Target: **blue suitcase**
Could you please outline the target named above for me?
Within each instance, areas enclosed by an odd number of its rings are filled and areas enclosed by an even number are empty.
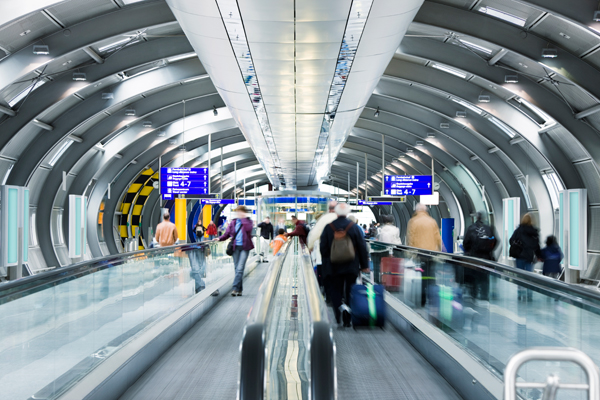
[[[352,323],[353,327],[366,326],[374,326],[383,327],[385,322],[385,304],[383,294],[385,288],[381,285],[370,285],[372,284],[360,285],[356,284],[351,288],[351,299],[350,303]]]

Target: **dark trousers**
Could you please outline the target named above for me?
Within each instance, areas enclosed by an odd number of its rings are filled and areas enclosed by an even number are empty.
[[[340,307],[343,300],[348,307],[350,306],[350,300],[351,288],[355,283],[358,275],[352,274],[340,274],[333,276],[332,289],[332,299],[333,307],[335,315],[337,321],[339,321],[341,313]],[[348,320],[343,322],[349,322]]]
[[[319,285],[323,287],[326,301],[329,303],[332,301],[332,276],[329,274],[325,274],[324,268],[322,264],[317,265],[317,277]]]

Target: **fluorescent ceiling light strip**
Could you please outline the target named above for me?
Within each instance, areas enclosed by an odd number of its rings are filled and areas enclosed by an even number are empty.
[[[34,83],[33,83],[8,102],[8,103],[11,108],[22,100],[28,95],[30,91],[32,92],[34,91],[45,83],[47,83],[43,80],[40,80]]]
[[[491,54],[492,52],[492,50],[467,41],[465,40],[460,39],[460,42],[464,45],[473,49],[487,54]]]
[[[487,119],[495,125],[505,133],[511,138],[514,138],[516,134],[517,133],[505,124],[496,118],[491,116],[490,115]]]
[[[483,13],[503,20],[510,23],[523,27],[526,23],[526,19],[492,7],[486,6],[481,8],[480,6],[479,11]]]
[[[185,54],[169,58],[166,60],[170,63],[183,60],[186,59],[192,58],[197,56],[197,54],[195,53],[187,53],[189,54]]]
[[[471,109],[469,110],[473,111],[479,115],[482,115],[483,112],[484,111],[474,105],[460,99],[452,98],[452,102],[453,101],[461,105],[466,108]]]
[[[280,186],[283,179],[283,175],[280,170],[281,165],[274,142],[269,142],[265,139],[272,136],[271,129],[257,77],[256,72],[245,33],[243,24],[236,0],[216,0],[219,11],[230,41],[234,54],[242,75],[252,104],[264,137],[270,156],[277,171],[274,172],[265,167],[265,171],[274,185]],[[261,157],[257,155],[262,165]]]
[[[135,36],[133,37],[129,37],[125,39],[120,40],[109,45],[99,48],[98,51],[102,53],[103,52],[109,51],[118,47],[125,44],[130,45],[137,43],[141,40],[137,39],[133,40]]]
[[[53,167],[66,151],[74,142],[73,140],[67,139],[69,140],[65,141],[49,162],[49,165]]]
[[[310,176],[313,176],[313,172],[319,172],[318,180],[324,177],[327,173],[328,166],[324,167],[324,162],[321,162],[325,148],[328,142],[329,133],[332,125],[355,57],[373,2],[373,0],[354,0],[352,4],[339,53],[332,83],[330,87],[326,110],[321,127],[320,137],[315,156]],[[332,155],[338,152],[331,151]],[[325,140],[320,140],[322,136]]]
[[[467,77],[467,74],[459,70],[443,65],[434,63],[432,66],[434,68],[444,72],[449,73],[456,76],[461,78],[464,79]]]
[[[537,115],[542,119],[546,121],[546,124],[550,123],[551,125],[556,124],[556,121],[549,115],[536,106],[535,106],[526,100],[522,98],[518,98],[517,100],[526,107]]]

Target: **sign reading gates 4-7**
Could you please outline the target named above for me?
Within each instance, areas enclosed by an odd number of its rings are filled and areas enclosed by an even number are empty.
[[[402,196],[411,195],[415,196],[426,195],[433,195],[432,175],[413,175],[401,176],[385,175],[385,189],[384,194],[387,196]]]
[[[160,177],[160,187],[163,200],[175,199],[177,195],[206,195],[209,193],[208,182],[208,168],[161,168]]]

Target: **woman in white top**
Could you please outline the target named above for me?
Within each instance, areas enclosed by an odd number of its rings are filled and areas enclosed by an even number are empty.
[[[381,242],[400,245],[402,244],[400,236],[399,228],[394,225],[394,219],[392,215],[384,215],[382,217],[383,225],[380,229],[379,233],[377,236],[376,240]]]

